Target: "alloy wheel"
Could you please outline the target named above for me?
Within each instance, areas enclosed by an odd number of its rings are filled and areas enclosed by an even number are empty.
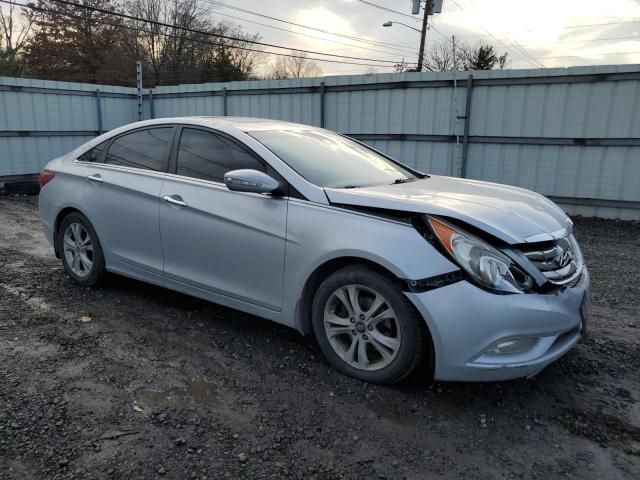
[[[351,366],[360,370],[371,371],[379,370],[389,365],[396,357],[400,349],[401,342],[400,325],[394,310],[383,296],[371,288],[356,284],[341,286],[331,294],[325,306],[324,313],[324,328],[331,347],[340,358]]]
[[[84,278],[91,274],[93,268],[94,256],[94,249],[91,237],[87,229],[81,223],[70,223],[65,230],[63,238],[63,250],[66,261],[71,271],[80,278]]]

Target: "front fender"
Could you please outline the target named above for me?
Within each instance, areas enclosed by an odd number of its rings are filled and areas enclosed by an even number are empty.
[[[326,206],[304,201],[290,200],[288,209],[287,236],[284,281],[283,323],[300,329],[299,321],[296,317],[295,306],[301,299],[305,285],[312,273],[322,265],[338,258],[353,257],[375,263],[399,278],[410,280],[418,280],[459,270],[459,268],[428,243],[412,225],[367,214],[330,206]]]

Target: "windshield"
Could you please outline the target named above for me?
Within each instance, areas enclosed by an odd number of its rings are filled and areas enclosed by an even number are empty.
[[[264,145],[308,181],[320,187],[343,188],[351,188],[398,183],[402,183],[416,179],[415,175],[372,150],[350,139],[328,131],[316,130],[271,130],[263,131],[247,132]]]

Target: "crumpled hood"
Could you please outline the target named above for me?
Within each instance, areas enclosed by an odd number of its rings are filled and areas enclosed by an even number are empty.
[[[481,229],[510,244],[549,240],[565,236],[572,229],[570,221],[564,211],[542,195],[523,189],[495,183],[441,176],[431,175],[430,177],[402,184],[398,184],[350,189],[324,189],[331,204],[338,204],[423,213],[455,218]]]

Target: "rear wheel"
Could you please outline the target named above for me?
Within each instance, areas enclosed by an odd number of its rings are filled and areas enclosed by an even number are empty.
[[[398,286],[390,278],[363,266],[354,266],[342,269],[329,276],[319,287],[313,305],[312,317],[314,330],[320,346],[328,361],[337,369],[351,376],[374,383],[389,384],[400,381],[412,372],[424,357],[426,347],[424,323]]]
[[[58,230],[58,247],[61,254],[62,262],[67,273],[75,283],[86,286],[93,286],[100,282],[104,274],[105,268],[104,256],[96,233],[89,221],[81,212],[72,212],[63,219]]]

